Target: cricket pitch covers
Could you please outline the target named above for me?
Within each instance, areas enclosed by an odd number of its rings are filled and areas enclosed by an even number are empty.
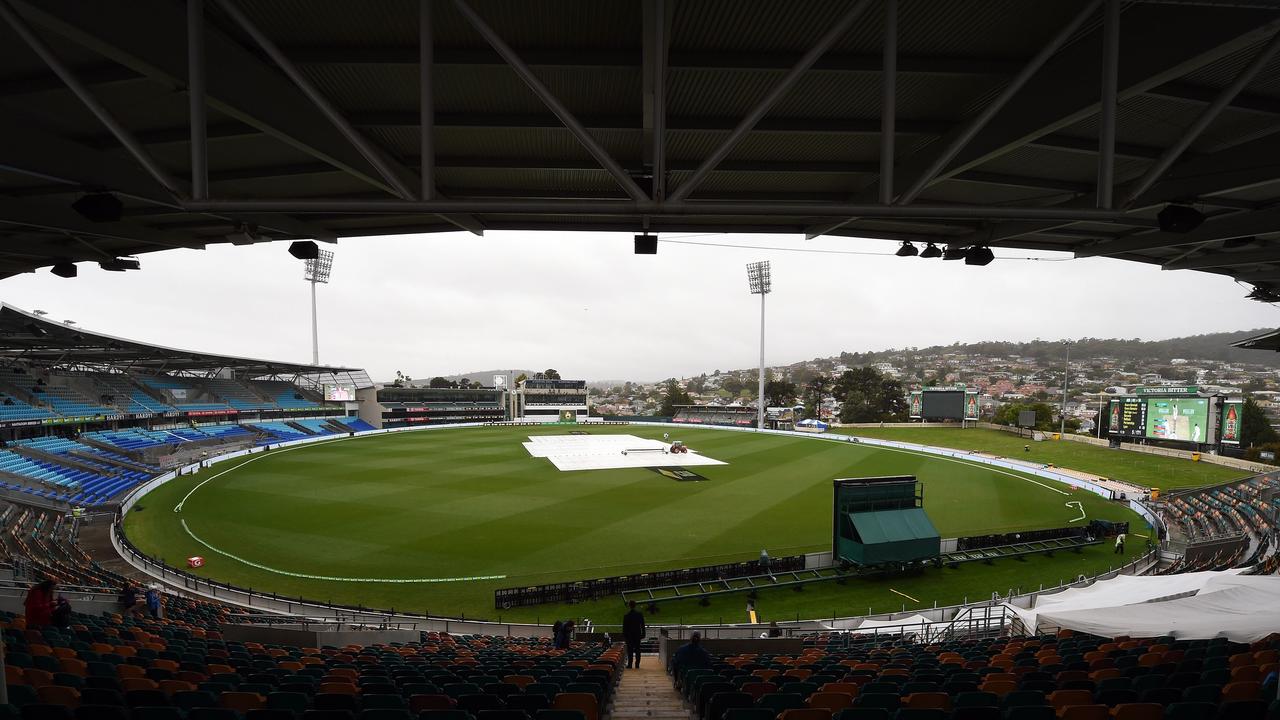
[[[542,435],[529,437],[523,445],[532,457],[546,458],[560,471],[665,467],[682,467],[727,464],[692,451],[681,453],[668,453],[669,443],[658,440],[641,438],[631,435]]]

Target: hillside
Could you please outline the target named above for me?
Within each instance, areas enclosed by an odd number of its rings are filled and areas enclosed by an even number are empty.
[[[1208,360],[1280,367],[1280,354],[1231,347],[1231,343],[1271,330],[1263,329],[1197,335],[1159,340],[1086,338],[1072,339],[1071,354],[1073,358],[1107,357],[1123,360],[1141,360],[1153,364],[1168,363],[1171,359]],[[923,357],[956,353],[996,357],[1015,355],[1046,359],[1064,358],[1065,349],[1061,340],[1037,340],[1028,342],[989,341],[973,343],[958,343],[946,346],[851,353],[841,353],[839,359],[847,364],[859,364],[882,361],[905,353]]]

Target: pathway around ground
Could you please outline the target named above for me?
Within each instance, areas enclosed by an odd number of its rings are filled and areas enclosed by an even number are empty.
[[[675,691],[670,678],[663,670],[657,655],[645,655],[639,669],[626,669],[614,695],[610,720],[690,720],[691,714],[684,706],[682,697]]]

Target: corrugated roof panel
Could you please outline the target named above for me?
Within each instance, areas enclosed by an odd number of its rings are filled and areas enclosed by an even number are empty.
[[[1264,46],[1266,42],[1261,42],[1233,53],[1211,64],[1187,74],[1180,81],[1215,88],[1226,87],[1250,64]],[[1273,58],[1245,88],[1244,93],[1269,95],[1280,98],[1280,58]]]

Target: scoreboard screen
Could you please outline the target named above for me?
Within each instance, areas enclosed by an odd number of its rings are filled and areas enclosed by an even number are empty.
[[[1110,400],[1109,429],[1110,434],[1132,437],[1144,437],[1146,432],[1146,407],[1147,398],[1135,397],[1125,397]]]
[[[954,391],[924,391],[923,396],[922,416],[927,419],[960,420],[965,419],[965,390],[956,390]]]
[[[1211,442],[1210,411],[1212,400],[1208,398],[1189,396],[1127,396],[1112,399],[1108,408],[1109,434],[1116,436],[1197,443]]]
[[[1146,436],[1155,439],[1174,440],[1198,443],[1206,442],[1208,437],[1209,399],[1205,398],[1170,397],[1147,398],[1146,427]]]

